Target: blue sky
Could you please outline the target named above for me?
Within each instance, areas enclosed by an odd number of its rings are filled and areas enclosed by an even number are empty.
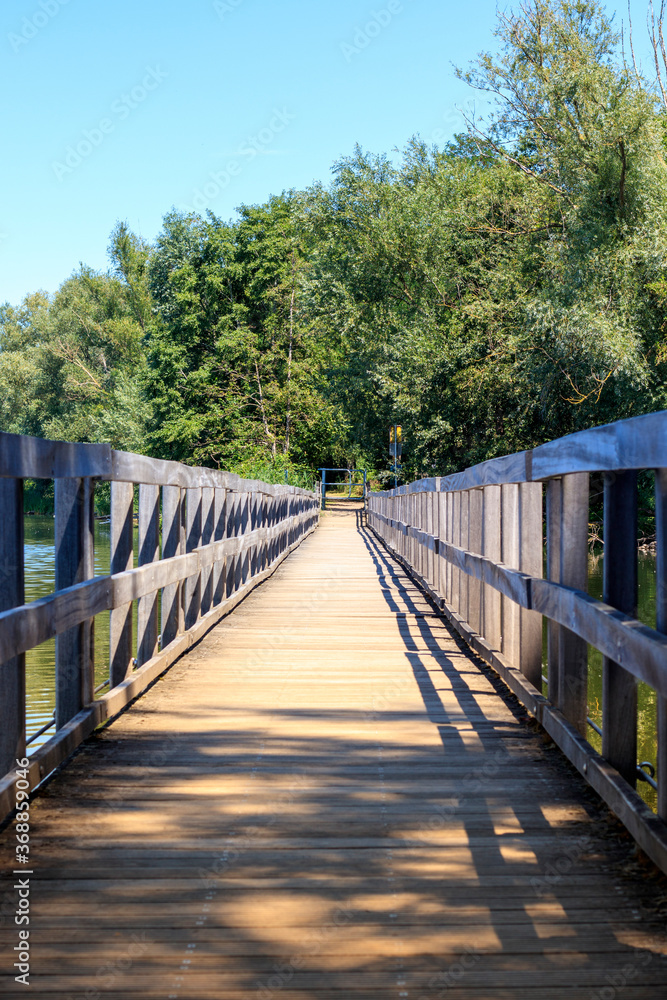
[[[329,179],[333,161],[352,152],[355,142],[374,152],[391,152],[417,134],[440,145],[464,126],[460,108],[483,110],[487,101],[456,80],[451,63],[466,66],[480,50],[494,49],[495,1],[471,0],[464,4],[417,0],[179,0],[15,0],[2,6],[0,25],[3,153],[0,213],[0,300],[18,304],[25,294],[41,288],[52,293],[82,262],[106,270],[108,234],[120,218],[150,241],[159,233],[162,218],[171,208],[211,210],[224,219],[232,218],[238,204],[263,202],[270,194]],[[638,48],[644,52],[645,4],[632,2]]]

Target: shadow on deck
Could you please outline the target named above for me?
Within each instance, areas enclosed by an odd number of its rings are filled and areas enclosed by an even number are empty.
[[[284,1000],[374,998],[485,1000],[603,1000],[619,995],[630,1000],[667,996],[666,935],[660,913],[663,881],[634,858],[632,842],[557,750],[552,749],[494,674],[468,653],[427,599],[365,528],[358,508],[331,506],[319,529],[276,573],[127,713],[93,739],[33,803],[32,997],[280,998]],[[15,894],[9,877],[3,891],[2,954],[11,956]],[[10,872],[14,831],[2,834],[2,869]],[[8,973],[6,996],[24,996]]]

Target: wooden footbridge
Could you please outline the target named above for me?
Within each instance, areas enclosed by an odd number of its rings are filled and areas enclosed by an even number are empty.
[[[0,972],[4,996],[56,1000],[184,1000],[409,998],[413,1000],[660,1000],[667,997],[667,927],[664,916],[667,827],[636,792],[636,682],[651,682],[658,695],[657,813],[665,814],[665,703],[667,680],[664,603],[667,414],[656,414],[578,435],[441,480],[426,480],[355,503],[330,504],[320,521],[316,494],[89,447],[0,435],[0,637],[1,811],[9,820],[0,838]],[[22,482],[39,476],[56,479],[56,594],[23,605]],[[657,470],[658,631],[632,618],[637,470]],[[26,650],[56,635],[56,735],[26,758],[24,663]],[[588,473],[605,471],[605,603],[585,594]],[[604,757],[587,743],[585,644],[594,643],[605,654]],[[92,577],[92,501],[98,480],[112,480],[112,573]],[[111,609],[110,690],[97,698],[93,689],[91,620]],[[139,566],[133,569],[133,484],[139,484]],[[542,667],[541,619],[549,631],[546,669]],[[137,634],[133,634],[131,602],[138,601]]]

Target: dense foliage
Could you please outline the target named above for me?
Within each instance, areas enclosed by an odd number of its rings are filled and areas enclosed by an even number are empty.
[[[445,473],[585,427],[667,406],[667,171],[665,161],[665,110],[648,81],[625,65],[613,26],[594,0],[534,0],[515,14],[499,16],[497,55],[485,55],[461,77],[497,96],[495,115],[439,150],[413,139],[399,164],[357,150],[335,165],[332,184],[282,194],[259,206],[243,206],[234,222],[170,212],[154,245],[146,245],[120,222],[110,238],[111,271],[100,275],[82,267],[51,299],[40,292],[0,311],[0,426],[3,430],[83,441],[108,441],[117,447],[274,478],[309,478],[318,466],[368,467],[381,481],[388,471],[388,426],[397,421],[405,428],[404,478]]]

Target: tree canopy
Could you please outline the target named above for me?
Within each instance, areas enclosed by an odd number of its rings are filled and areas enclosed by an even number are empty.
[[[0,310],[0,427],[5,430],[82,441],[108,441],[119,447],[280,480],[287,470],[308,480],[319,466],[366,466],[379,482],[388,480],[388,426],[404,425],[404,479],[442,474],[588,426],[667,406],[667,167],[665,161],[666,110],[659,85],[627,65],[614,26],[595,0],[530,0],[516,11],[498,16],[496,54],[483,54],[460,78],[495,96],[495,113],[440,149],[413,138],[397,163],[357,148],[334,165],[332,183],[271,197],[264,205],[241,206],[234,221],[170,212],[152,246],[119,222],[111,236],[107,274],[81,267],[52,297],[38,292]]]

